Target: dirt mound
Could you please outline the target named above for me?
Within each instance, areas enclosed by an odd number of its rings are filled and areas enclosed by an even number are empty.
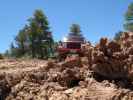
[[[82,50],[84,53],[84,57],[75,56],[71,57],[67,57],[66,61],[58,62],[54,60],[49,60],[47,61],[34,59],[34,60],[9,59],[5,60],[0,60],[0,100],[133,100],[133,37],[131,33],[124,33],[119,42],[113,41],[108,41],[108,39],[104,38],[101,39],[99,44],[93,46],[90,44],[82,44]]]
[[[19,72],[14,71],[14,73],[6,73],[8,72],[3,73],[1,72],[0,78],[1,82],[0,86],[1,92],[0,96],[2,100],[6,99],[7,100],[34,100],[90,100],[88,99],[94,100],[98,99],[99,100],[117,100],[119,99],[132,100],[133,94],[132,90],[128,89],[124,89],[117,85],[112,82],[105,80],[101,82],[99,82],[92,77],[94,73],[88,69],[90,68],[82,63],[83,60],[80,61],[82,66],[76,66],[73,61],[68,61],[60,63],[51,62],[45,62],[45,66],[35,66],[39,68],[25,71],[27,70],[22,70]],[[65,67],[63,66],[71,63],[74,65]],[[117,84],[121,84],[123,83],[119,83]],[[37,64],[40,65],[42,64]]]
[[[94,71],[96,73],[104,77],[111,79],[116,79],[127,78],[133,81],[133,34],[131,33],[123,33],[123,34],[120,39],[119,43],[115,41],[108,41],[108,39],[107,38],[103,38],[101,39],[99,44],[96,45],[96,47],[88,46],[86,46],[87,50],[86,48],[85,56],[87,56],[90,63],[91,64],[90,69]]]

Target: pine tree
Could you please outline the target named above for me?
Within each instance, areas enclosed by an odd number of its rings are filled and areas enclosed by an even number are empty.
[[[41,10],[36,10],[33,17],[29,19],[30,33],[31,46],[32,50],[32,55],[33,57],[38,56],[40,57],[38,58],[44,58],[44,56],[47,57],[49,53],[48,51],[50,51],[47,49],[51,48],[51,46],[53,42],[52,36],[49,28],[49,23],[46,16],[45,16]]]
[[[131,3],[128,7],[128,9],[125,15],[125,17],[126,23],[124,25],[126,30],[133,32],[133,3]]]
[[[20,56],[21,55],[24,55],[26,51],[25,42],[26,44],[27,35],[25,31],[25,27],[24,29],[20,30],[18,34],[15,38],[15,40],[17,47],[19,51]]]
[[[76,35],[79,35],[81,33],[80,26],[81,25],[76,24],[72,24],[72,26],[70,28],[70,32],[71,32]]]
[[[29,21],[28,25],[25,25],[25,27],[19,31],[19,32],[15,38],[15,45],[13,44],[11,44],[11,51],[10,49],[12,56],[14,56],[12,55],[19,57],[24,56],[25,54],[33,57],[33,58],[37,57],[35,58],[41,58],[48,57],[49,55],[52,51],[52,46],[54,42],[52,36],[51,31],[50,33],[49,23],[46,16],[44,14],[41,10],[36,10],[32,17],[30,19],[29,17],[28,23]]]
[[[123,33],[124,32],[120,31],[116,33],[114,37],[114,40],[119,41],[121,36]]]

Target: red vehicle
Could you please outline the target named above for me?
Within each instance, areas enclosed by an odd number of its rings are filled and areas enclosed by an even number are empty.
[[[69,54],[77,54],[82,55],[81,48],[81,44],[84,43],[85,40],[83,36],[81,35],[83,34],[79,34],[71,33],[66,37],[65,36],[63,42],[60,42],[58,48],[58,52],[60,57],[63,58],[67,58],[65,57]]]

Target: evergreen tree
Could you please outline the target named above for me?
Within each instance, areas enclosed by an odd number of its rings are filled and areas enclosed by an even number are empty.
[[[23,29],[19,31],[18,35],[15,37],[15,41],[18,49],[19,51],[18,50],[19,54],[20,55],[24,55],[26,52],[26,46],[25,46],[28,36],[26,33],[26,27],[23,28]]]
[[[18,49],[15,47],[13,43],[12,42],[10,46],[10,50],[9,53],[10,51],[9,55],[12,57],[19,57],[20,56],[19,53]]]
[[[6,50],[4,54],[5,57],[10,57],[10,55],[9,50]]]
[[[31,46],[32,52],[32,56],[34,56],[32,57],[39,56],[39,58],[43,58],[44,56],[47,57],[48,55],[48,49],[52,47],[51,46],[53,42],[52,36],[49,29],[49,24],[47,18],[43,13],[41,10],[36,10],[33,17],[29,19],[30,33],[29,31],[30,35]]]
[[[48,57],[49,55],[52,51],[52,47],[54,42],[52,36],[51,31],[50,33],[49,23],[46,16],[44,14],[41,10],[36,10],[33,16],[34,17],[29,18],[28,23],[29,21],[28,25],[24,25],[26,26],[21,30],[19,32],[15,38],[15,47],[13,43],[11,45],[10,51],[12,56],[14,55],[15,57],[19,57],[29,54],[27,55],[32,55],[33,58],[41,58]]]
[[[124,32],[120,31],[116,33],[114,37],[114,40],[119,41],[121,36],[123,33]]]
[[[126,30],[133,32],[133,3],[131,3],[128,7],[128,9],[125,15],[125,17],[126,23],[124,25]]]
[[[70,28],[70,32],[72,32],[74,34],[79,35],[81,33],[80,26],[81,25],[76,24],[72,24],[72,26]]]

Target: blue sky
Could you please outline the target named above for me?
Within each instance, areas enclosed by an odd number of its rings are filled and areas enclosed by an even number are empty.
[[[66,36],[69,31],[69,28],[72,23],[76,23],[81,25],[82,34],[83,33],[87,40],[91,41],[93,43],[97,42],[100,38],[100,37],[104,37],[113,38],[116,32],[120,31],[118,30],[123,30],[124,16],[125,10],[126,12],[128,5],[133,1],[131,0],[1,0],[0,3],[0,52],[4,52],[5,50],[9,48],[10,44],[13,40],[15,36],[22,27],[27,23],[27,19],[32,16],[35,9],[42,9],[48,18],[48,19],[50,23],[51,30],[53,34],[55,40],[59,40],[64,36]]]

